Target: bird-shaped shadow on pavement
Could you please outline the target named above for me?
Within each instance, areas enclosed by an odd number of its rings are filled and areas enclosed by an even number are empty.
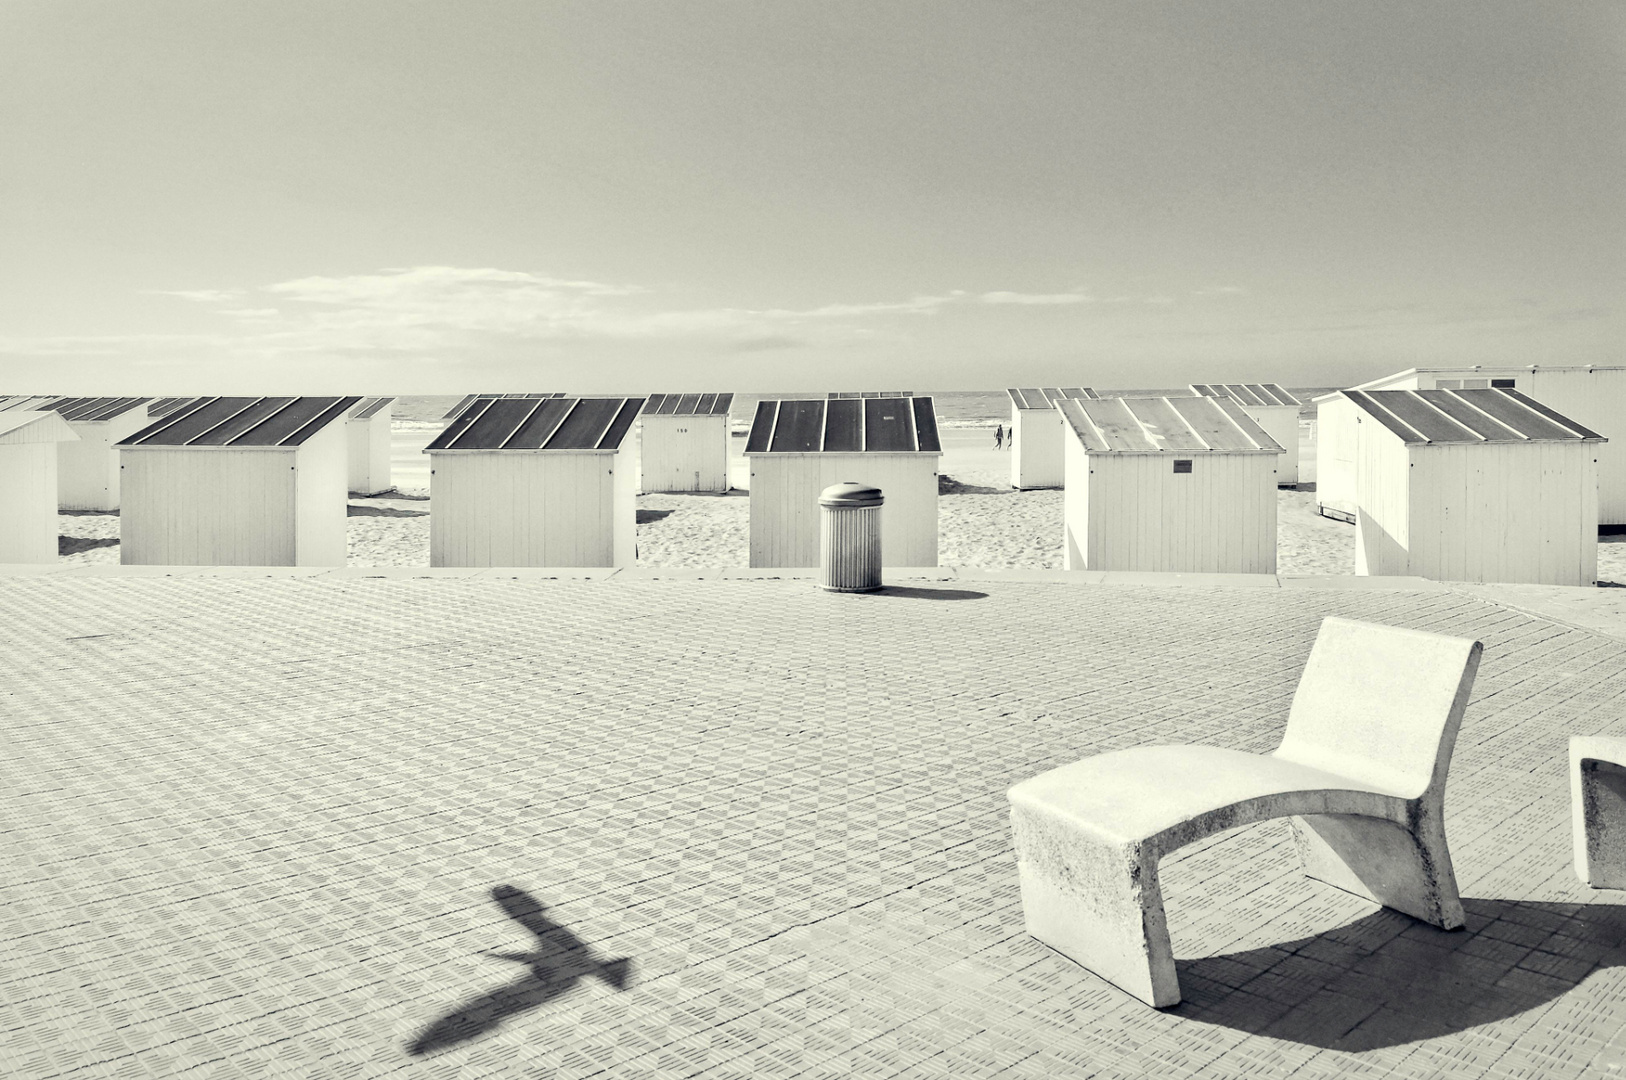
[[[492,888],[491,897],[511,919],[533,934],[538,945],[534,952],[491,952],[486,955],[528,966],[528,972],[519,979],[465,1003],[430,1026],[407,1047],[410,1055],[421,1055],[472,1039],[499,1026],[506,1018],[535,1009],[570,990],[582,977],[593,977],[618,990],[625,989],[631,976],[631,958],[598,961],[590,947],[565,927],[548,918],[546,906],[528,892],[508,884]]]

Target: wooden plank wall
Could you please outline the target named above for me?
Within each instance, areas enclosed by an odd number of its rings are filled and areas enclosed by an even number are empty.
[[[487,453],[431,453],[431,566],[485,566],[600,567],[622,565],[627,558],[627,517],[636,518],[630,483],[624,480],[621,492],[621,537],[618,545],[616,475],[631,476],[630,460],[617,465],[618,454],[504,451]]]
[[[819,564],[820,510],[817,500],[821,491],[832,484],[851,481],[879,487],[886,497],[882,512],[882,566],[897,567],[937,566],[938,526],[937,459],[936,455],[831,453],[751,455],[750,524],[750,566],[755,567],[815,567]]]
[[[58,506],[64,510],[112,511],[120,507],[120,470],[119,453],[113,445],[149,424],[145,404],[106,421],[70,424],[80,441],[58,443]]]
[[[55,563],[58,558],[58,444],[54,442],[18,442],[0,443],[0,563]]]
[[[1174,474],[1175,454],[1088,454],[1087,495],[1067,510],[1087,515],[1082,551],[1086,569],[1116,571],[1236,573],[1276,573],[1277,498],[1274,454],[1192,453],[1192,473]]]
[[[291,450],[203,448],[122,449],[121,562],[142,565],[296,565],[294,454]]]
[[[1059,411],[1053,408],[1046,410],[1023,410],[1015,408],[1013,402],[1011,428],[1016,433],[1014,446],[1011,451],[1012,485],[1020,489],[1054,488],[1063,487],[1065,480],[1065,452],[1064,439],[1072,438]]]
[[[1355,470],[1358,407],[1346,399],[1337,398],[1320,403],[1317,408],[1316,478],[1316,497],[1318,505],[1354,516],[1358,505]]]
[[[387,406],[370,418],[346,420],[344,425],[347,431],[348,450],[347,491],[367,495],[392,489],[392,437],[391,422],[393,406]]]
[[[726,492],[729,488],[728,465],[729,443],[728,417],[723,415],[678,416],[649,415],[640,418],[637,450],[638,466],[638,490],[648,492]]]
[[[294,451],[295,513],[295,566],[343,566],[347,560],[347,501],[349,462],[349,438],[347,421],[332,422]]]

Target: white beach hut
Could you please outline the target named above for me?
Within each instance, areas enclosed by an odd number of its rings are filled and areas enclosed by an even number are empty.
[[[899,396],[759,401],[745,451],[750,463],[750,566],[755,567],[810,567],[819,565],[820,522],[819,493],[829,485],[850,481],[882,489],[885,500],[882,516],[882,558],[884,566],[937,566],[939,437],[932,397]]]
[[[636,559],[636,465],[631,431],[645,399],[556,397],[478,399],[425,448],[431,459],[431,566],[600,567],[632,565]]]
[[[122,471],[121,561],[126,564],[176,565],[335,566],[346,562],[347,448],[344,419],[359,397],[206,397],[194,399],[119,443]]]
[[[1065,564],[1068,569],[1272,574],[1276,568],[1277,487],[1275,465],[1283,449],[1236,403],[1227,398],[1171,398],[1067,399],[1056,405],[1067,426],[1064,508]]]
[[[639,492],[727,492],[729,488],[729,411],[734,395],[727,393],[707,394],[655,394],[647,398],[639,422]]]
[[[1470,366],[1413,368],[1350,388],[1359,391],[1440,389],[1513,389],[1601,434],[1611,442],[1595,447],[1598,459],[1598,518],[1601,531],[1616,532],[1626,529],[1626,366],[1525,366]],[[1314,399],[1317,408],[1316,481],[1318,508],[1324,516],[1354,522],[1357,496],[1354,463],[1356,410],[1339,392]]]
[[[47,407],[63,416],[78,437],[76,441],[61,443],[58,449],[58,506],[63,510],[114,511],[120,507],[120,462],[116,443],[148,425],[147,399],[139,397],[83,397],[58,399]]]
[[[393,397],[365,397],[351,409],[346,420],[348,448],[348,489],[352,494],[371,495],[395,489],[391,478],[392,434],[391,428]]]
[[[1300,435],[1300,410],[1305,403],[1277,384],[1191,384],[1192,391],[1199,396],[1228,398],[1238,403],[1248,415],[1256,421],[1284,451],[1277,461],[1277,481],[1279,486],[1296,486],[1299,481]]]
[[[58,508],[57,503],[58,443],[71,443],[78,438],[63,418],[54,411],[13,409],[0,412],[0,563],[52,563],[58,559]]]
[[[1064,482],[1064,449],[1063,422],[1054,404],[1065,399],[1093,400],[1100,397],[1093,389],[1081,387],[1012,389],[1007,391],[1011,401],[1010,443],[1011,487],[1023,490],[1063,487]]]
[[[1513,389],[1346,391],[1341,393],[1355,413],[1356,574],[1420,576],[1438,580],[1590,586],[1596,580],[1598,452],[1604,441],[1598,433],[1515,390]]]

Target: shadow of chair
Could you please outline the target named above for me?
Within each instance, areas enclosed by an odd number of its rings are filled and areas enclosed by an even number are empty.
[[[1446,933],[1383,908],[1333,931],[1255,949],[1177,962],[1186,998],[1171,1012],[1192,1020],[1323,1048],[1360,1052],[1455,1034],[1535,1009],[1570,991],[1598,969],[1626,965],[1626,906],[1464,898],[1468,933]]]

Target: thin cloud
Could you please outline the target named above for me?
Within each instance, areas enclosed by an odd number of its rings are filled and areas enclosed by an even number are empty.
[[[1081,292],[1072,292],[1048,294],[1033,294],[1004,291],[982,293],[978,298],[982,303],[989,304],[1044,305],[1068,305],[1093,302],[1094,298]]]
[[[170,296],[202,303],[219,303],[240,301],[244,293],[241,289],[218,290],[214,289],[203,289],[201,290],[143,290],[142,295]]]
[[[1081,289],[1050,293],[948,291],[896,300],[844,301],[803,308],[660,308],[646,287],[491,268],[420,266],[341,276],[309,276],[253,288],[154,290],[150,293],[211,305],[219,316],[236,324],[236,335],[198,335],[172,339],[116,336],[16,339],[0,342],[0,351],[36,355],[106,355],[168,343],[203,343],[227,356],[248,359],[282,355],[471,354],[504,343],[597,340],[702,342],[738,353],[800,347],[836,347],[893,336],[891,319],[935,317],[949,310],[985,305],[1076,305],[1093,300]]]

